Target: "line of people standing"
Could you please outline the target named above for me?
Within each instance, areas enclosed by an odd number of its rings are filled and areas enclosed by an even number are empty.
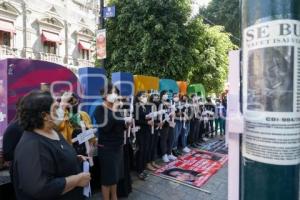
[[[108,84],[106,88],[99,92],[104,102],[96,108],[94,114],[89,117],[85,112],[78,111],[79,99],[75,94],[64,93],[59,100],[53,99],[50,93],[38,91],[31,92],[22,99],[18,108],[17,117],[11,126],[18,126],[19,136],[13,143],[4,141],[8,144],[14,144],[9,149],[10,155],[16,155],[11,160],[11,171],[17,199],[83,199],[82,188],[88,185],[90,180],[99,179],[104,200],[111,199],[115,200],[118,196],[125,197],[131,192],[131,170],[134,169],[141,180],[145,180],[148,175],[147,171],[154,171],[162,166],[156,162],[160,157],[164,163],[176,160],[178,156],[191,151],[191,147],[199,147],[205,136],[216,136],[219,126],[221,135],[225,133],[225,107],[223,101],[218,101],[215,107],[208,98],[207,104],[195,94],[188,96],[175,93],[171,95],[168,91],[156,92],[139,92],[132,101],[127,97],[120,96],[120,91],[113,84]],[[73,140],[86,129],[94,129],[90,117],[95,119],[97,127],[96,132],[97,140],[91,139],[86,144],[78,144]],[[94,166],[91,173],[82,172],[82,163],[88,159]],[[91,158],[97,149],[97,157]],[[34,180],[29,183],[29,176]],[[7,130],[11,130],[10,125]]]

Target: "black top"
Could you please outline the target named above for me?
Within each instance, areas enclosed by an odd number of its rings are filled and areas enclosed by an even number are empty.
[[[113,112],[113,111],[107,108],[102,105],[98,105],[100,106],[97,106],[93,114],[95,119],[98,126],[100,126],[98,129],[98,143],[105,148],[116,149],[121,148],[124,143],[124,131],[126,127],[125,122],[121,116],[121,113],[117,112]]]
[[[59,200],[79,200],[84,199],[83,194],[83,188],[76,188],[66,194],[62,195],[66,182],[66,177],[77,174],[81,172],[79,163],[74,149],[66,141],[60,134],[60,140],[53,140],[33,132],[25,131],[15,151],[15,158],[13,166],[14,168],[14,186],[16,194],[18,200],[36,200],[40,199]]]
[[[176,120],[181,120],[185,119],[182,117],[184,117],[184,113],[186,109],[184,105],[184,103],[180,102],[180,106],[179,107],[179,102],[176,102],[175,104],[176,108],[175,112],[176,116]]]
[[[170,109],[170,107],[162,102],[161,103],[159,106],[159,110],[158,111],[162,110],[160,109],[164,110],[167,110],[168,112],[162,115],[161,118],[163,122],[165,120],[167,115],[169,115]],[[170,127],[168,122],[165,121],[163,125],[163,128],[167,128]],[[160,121],[160,116],[159,119]]]
[[[135,110],[135,113],[136,125],[141,126],[149,126],[148,123],[151,119],[146,119],[146,116],[152,112],[152,106],[150,105],[143,105],[145,106],[139,105],[138,108],[138,110]],[[153,111],[155,109],[154,107]]]
[[[14,120],[16,121],[13,121],[9,124],[4,133],[3,140],[3,147],[4,159],[7,161],[13,161],[14,156],[14,152],[17,145],[22,136],[24,130],[23,129],[20,125],[19,122],[19,120]]]

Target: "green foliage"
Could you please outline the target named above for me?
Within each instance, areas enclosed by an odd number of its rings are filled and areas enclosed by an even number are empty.
[[[239,0],[212,0],[206,8],[200,8],[199,14],[207,19],[211,22],[215,24],[224,26],[226,31],[230,33],[231,33],[231,39],[236,45],[240,45],[240,37],[241,39],[240,30],[240,13]]]
[[[135,74],[140,74],[158,76],[167,78],[182,79],[186,78],[188,68],[186,54],[186,41],[188,37],[185,23],[187,22],[190,11],[188,0],[126,0],[122,1],[112,0],[111,4],[116,4],[117,14],[116,18],[110,19],[106,22],[107,33],[108,61],[106,67],[107,71],[129,71]]]
[[[191,83],[202,83],[208,93],[215,93],[219,94],[223,90],[225,82],[227,78],[228,66],[228,52],[236,47],[231,43],[229,34],[222,31],[224,28],[220,26],[211,26],[204,24],[202,18],[196,18],[189,23],[189,28],[193,33],[194,37],[193,54],[193,64],[190,69],[188,75],[188,81]]]
[[[192,19],[189,18],[190,10],[190,0],[111,0],[110,3],[116,6],[116,17],[106,20],[107,38],[107,58],[105,62],[105,67],[108,73],[119,71],[126,71],[135,74],[150,75],[162,78],[170,78],[176,80],[187,80],[191,83],[202,83],[208,92],[220,92],[227,77],[228,51],[234,47],[230,40],[229,34],[223,32],[223,28],[218,26],[211,27],[203,23],[202,19],[198,18]]]

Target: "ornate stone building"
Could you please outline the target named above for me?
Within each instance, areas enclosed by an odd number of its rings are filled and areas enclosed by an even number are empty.
[[[0,1],[0,59],[7,58],[23,58],[43,60],[60,64],[66,66],[76,72],[80,66],[93,66],[95,50],[94,38],[98,19],[98,0],[4,0]]]

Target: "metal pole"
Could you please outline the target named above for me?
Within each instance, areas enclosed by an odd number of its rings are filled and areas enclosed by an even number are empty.
[[[243,55],[243,98],[244,130],[242,146],[241,173],[241,200],[284,200],[299,200],[299,174],[300,152],[300,55],[300,4],[299,0],[242,0]]]
[[[105,23],[103,15],[104,5],[104,0],[99,0],[100,5],[100,9],[99,22],[99,27],[98,29],[100,30],[104,28],[105,27]],[[100,62],[101,67],[104,68],[105,66],[105,59],[102,59]]]

